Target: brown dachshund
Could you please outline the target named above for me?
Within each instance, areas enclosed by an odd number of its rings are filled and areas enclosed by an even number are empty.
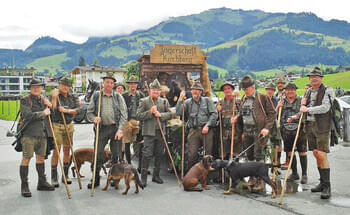
[[[203,159],[192,167],[184,177],[182,183],[185,191],[203,191],[203,189],[196,187],[198,183],[201,183],[202,187],[206,190],[207,190],[211,189],[207,186],[207,176],[209,171],[214,170],[211,166],[211,162],[213,161],[213,157],[210,155],[205,155]]]
[[[94,149],[92,148],[82,148],[74,151],[74,155],[77,163],[77,169],[79,174],[81,178],[86,177],[82,175],[80,173],[80,169],[82,165],[86,161],[91,163],[93,162],[94,154]],[[107,163],[110,159],[110,152],[107,150],[105,150],[104,153],[103,164]],[[75,171],[75,167],[74,164],[72,168],[71,168],[73,176],[74,177],[76,177]],[[106,169],[104,165],[102,165],[103,170],[106,175],[107,173]],[[71,163],[72,161],[72,155],[71,157]]]
[[[119,183],[122,178],[124,178],[124,180],[126,187],[125,191],[121,194],[126,195],[127,195],[128,191],[130,188],[130,181],[134,181],[136,189],[135,193],[137,194],[139,191],[138,187],[139,185],[142,189],[144,188],[139,178],[137,170],[131,165],[126,163],[119,163],[115,164],[110,168],[108,173],[106,185],[102,190],[106,191],[112,179],[114,182],[115,189],[119,189]]]

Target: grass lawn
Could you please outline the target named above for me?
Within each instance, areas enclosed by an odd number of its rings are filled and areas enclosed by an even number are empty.
[[[336,87],[340,87],[345,89],[346,90],[350,90],[350,72],[343,72],[341,73],[331,74],[323,76],[323,83],[327,86],[332,87],[335,93],[335,91]],[[304,95],[305,91],[305,85],[310,82],[309,81],[308,77],[307,77],[296,80],[295,82],[298,88],[297,91],[297,95],[301,96]],[[216,94],[220,97],[218,98],[223,98],[224,96],[223,92],[216,92]],[[264,88],[259,88],[258,91],[262,93],[266,93]],[[241,96],[244,94],[242,90],[240,92]]]
[[[19,111],[20,105],[20,101],[18,100],[16,101],[0,101],[0,119],[5,120],[11,121],[15,120],[17,112]]]

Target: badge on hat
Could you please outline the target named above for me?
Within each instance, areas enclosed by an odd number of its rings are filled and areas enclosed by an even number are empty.
[[[270,89],[275,90],[276,88],[276,86],[271,82],[269,83],[265,86],[265,89]]]
[[[67,86],[72,87],[72,79],[71,79],[67,77],[64,77],[59,80],[59,84],[62,84]]]
[[[115,83],[116,81],[116,80],[114,76],[114,73],[112,72],[106,72],[106,76],[102,77],[103,80],[107,78],[110,79],[114,80]]]
[[[150,89],[156,89],[160,90],[161,88],[161,86],[158,80],[156,78],[150,85]]]
[[[322,73],[320,68],[316,66],[307,76],[318,76],[323,77]]]
[[[195,89],[198,90],[204,91],[204,89],[202,85],[199,81],[198,81],[194,82],[195,83],[191,86],[191,90]]]
[[[132,83],[139,83],[139,82],[136,76],[135,75],[131,75],[127,81],[125,82],[129,84]]]
[[[278,84],[281,83],[285,84],[286,83],[284,78],[282,77],[278,78],[279,79],[275,82]]]

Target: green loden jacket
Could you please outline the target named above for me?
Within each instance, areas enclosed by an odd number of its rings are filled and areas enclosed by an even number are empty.
[[[149,96],[140,100],[140,104],[137,110],[137,115],[136,113],[137,120],[141,121],[142,123],[142,135],[145,136],[145,135],[150,136],[155,136],[156,134],[156,129],[158,129],[158,124],[156,118],[150,111],[150,110],[153,105],[151,101]],[[167,121],[171,119],[172,115],[171,111],[169,109],[169,104],[167,99],[162,98],[158,97],[158,98],[153,100],[157,107],[157,109],[161,114],[160,120],[162,127],[163,131],[165,131],[165,126],[167,122]]]
[[[47,119],[43,112],[44,111],[46,107],[44,104],[43,100],[44,98],[42,96],[38,98],[30,94],[22,98],[21,99],[21,104],[20,109],[21,115],[21,119],[24,119],[24,121],[31,120],[30,125],[29,123],[27,127],[23,132],[23,136],[28,137],[46,137],[46,133],[47,129],[45,122]]]

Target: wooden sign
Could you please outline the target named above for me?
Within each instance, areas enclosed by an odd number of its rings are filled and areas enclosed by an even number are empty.
[[[150,63],[163,64],[202,64],[204,63],[206,58],[204,52],[200,50],[200,46],[180,45],[168,45],[156,44],[154,48],[150,51]]]

